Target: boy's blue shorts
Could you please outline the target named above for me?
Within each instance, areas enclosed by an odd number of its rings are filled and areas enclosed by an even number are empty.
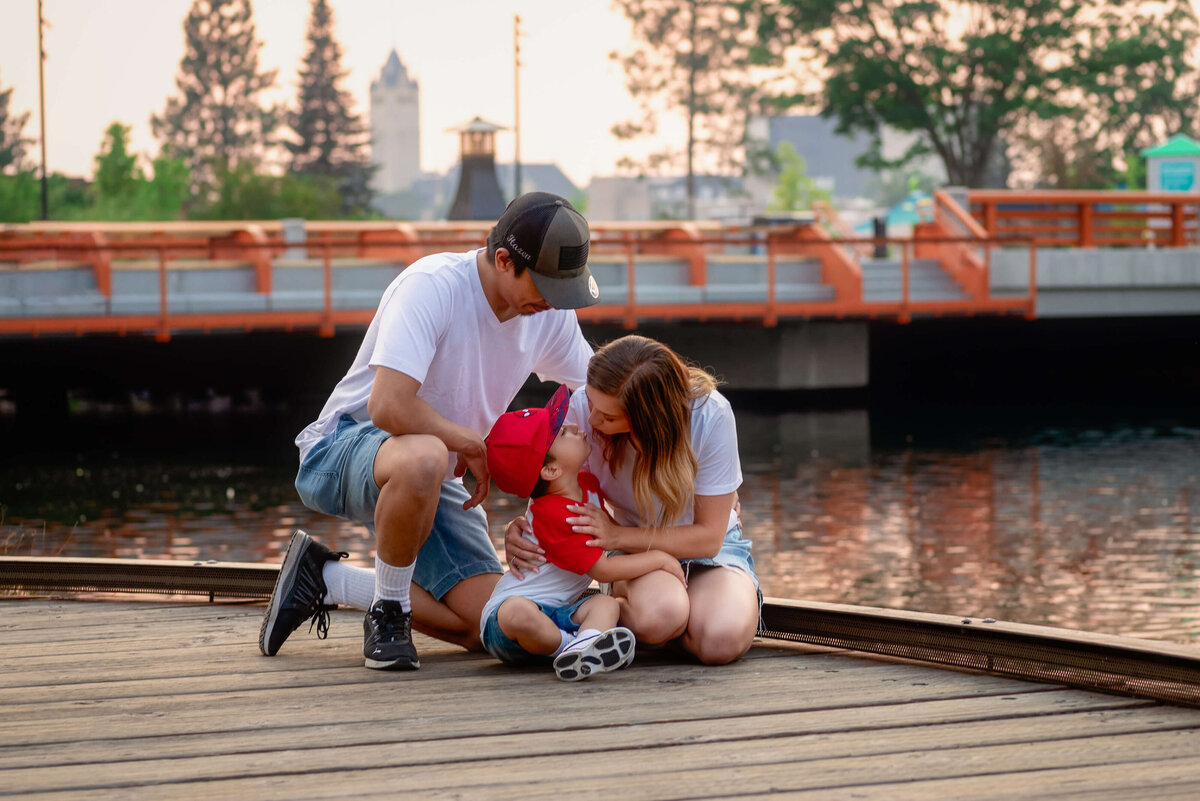
[[[551,665],[552,657],[548,655],[532,654],[504,634],[498,621],[499,607],[488,616],[483,628],[482,641],[484,648],[494,657],[507,664],[518,666],[539,665]],[[572,616],[587,599],[583,598],[567,606],[550,606],[535,602],[541,612],[552,620],[558,628],[572,634],[578,631],[579,625],[572,620]]]

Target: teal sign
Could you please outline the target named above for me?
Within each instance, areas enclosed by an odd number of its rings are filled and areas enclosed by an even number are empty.
[[[1160,166],[1160,185],[1161,191],[1174,191],[1185,192],[1192,191],[1196,184],[1196,164],[1192,161],[1165,161]]]

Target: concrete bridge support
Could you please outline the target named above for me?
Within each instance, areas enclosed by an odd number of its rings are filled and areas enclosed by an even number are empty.
[[[757,324],[715,323],[646,324],[636,332],[664,342],[696,364],[709,368],[721,377],[729,388],[739,390],[799,390],[860,388],[867,386],[869,377],[869,324],[865,322],[783,321],[769,329]],[[613,327],[585,326],[585,335],[597,346],[629,332]]]

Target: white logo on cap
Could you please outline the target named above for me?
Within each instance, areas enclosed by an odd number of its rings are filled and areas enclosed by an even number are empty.
[[[589,276],[589,282],[588,287],[590,295],[594,298],[599,298],[600,295],[597,283],[595,280],[594,276]]]
[[[530,253],[520,247],[517,242],[515,237],[511,232],[507,236],[506,240],[511,249],[528,261],[532,261]]]

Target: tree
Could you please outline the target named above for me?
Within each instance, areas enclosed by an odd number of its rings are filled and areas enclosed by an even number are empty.
[[[777,106],[808,105],[837,120],[839,132],[865,131],[873,137],[873,147],[861,163],[878,169],[901,166],[930,151],[942,160],[951,183],[980,187],[1011,145],[1021,148],[1021,131],[1068,113],[1081,112],[1089,119],[1088,130],[1112,134],[1113,146],[1104,148],[1105,159],[1130,146],[1132,131],[1164,128],[1194,105],[1193,70],[1185,57],[1196,45],[1195,16],[1187,0],[1140,3],[1093,0],[751,0],[741,5],[744,23],[756,29],[760,43],[752,54],[756,63],[778,65],[802,52],[822,80],[817,90],[803,88],[774,96]],[[884,128],[921,134],[915,143],[897,158],[884,159],[882,143]],[[1120,115],[1131,115],[1138,121],[1127,125]]]
[[[776,159],[780,166],[779,178],[773,193],[774,197],[769,206],[770,211],[798,211],[811,208],[813,202],[818,200],[831,201],[831,196],[828,191],[820,187],[816,181],[807,175],[806,160],[798,154],[789,142],[781,142],[777,150]]]
[[[13,87],[0,91],[0,173],[19,173],[27,168],[24,158],[26,145],[31,144],[33,140],[23,137],[23,130],[30,116],[29,111],[22,114],[13,114],[9,109]]]
[[[1076,102],[1063,102],[1071,108],[1051,119],[1025,118],[1017,126],[1018,158],[1027,182],[1057,188],[1144,187],[1144,166],[1138,152],[1166,140],[1172,134],[1191,130],[1200,115],[1200,91],[1196,69],[1191,57],[1200,41],[1198,23],[1192,6],[1186,3],[1142,4],[1140,17],[1131,17],[1121,9],[1098,7],[1092,32],[1093,44],[1074,65]]]
[[[128,199],[137,191],[139,183],[144,182],[144,175],[137,165],[137,156],[128,152],[128,139],[130,127],[114,121],[106,131],[101,150],[95,158],[96,167],[93,188],[99,197],[119,201]]]
[[[299,174],[333,179],[340,186],[345,210],[364,209],[369,205],[371,194],[368,184],[372,168],[364,150],[369,133],[352,109],[354,99],[338,85],[347,73],[341,66],[342,48],[333,35],[333,19],[327,0],[313,0],[308,30],[308,47],[299,76],[300,89],[296,108],[288,113],[287,121],[297,139],[284,143],[291,154],[291,172]]]
[[[342,200],[335,181],[325,176],[298,175],[290,173],[279,176],[262,174],[249,164],[242,164],[219,174],[219,189],[213,202],[193,215],[203,219],[233,220],[238,219],[275,219],[291,217],[300,217],[308,219],[326,219],[339,217]]]
[[[255,36],[250,0],[195,0],[184,23],[185,51],[175,83],[179,94],[168,99],[164,112],[151,118],[152,133],[163,143],[163,155],[183,159],[190,168],[194,194],[202,199],[212,196],[217,171],[245,163],[258,164],[273,144],[272,135],[278,124],[278,110],[259,106],[261,93],[275,83],[275,71],[260,71],[258,61],[259,43]]]
[[[761,89],[748,67],[753,32],[737,27],[735,4],[711,0],[613,0],[632,23],[635,43],[623,53],[611,53],[625,71],[627,88],[639,105],[641,118],[616,125],[612,130],[616,137],[627,140],[656,134],[660,110],[683,113],[688,131],[683,152],[669,146],[652,154],[640,164],[629,158],[621,159],[621,168],[636,168],[653,173],[678,167],[682,155],[687,177],[688,217],[694,217],[696,161],[702,159],[714,170],[730,172],[740,168],[746,120]]]

